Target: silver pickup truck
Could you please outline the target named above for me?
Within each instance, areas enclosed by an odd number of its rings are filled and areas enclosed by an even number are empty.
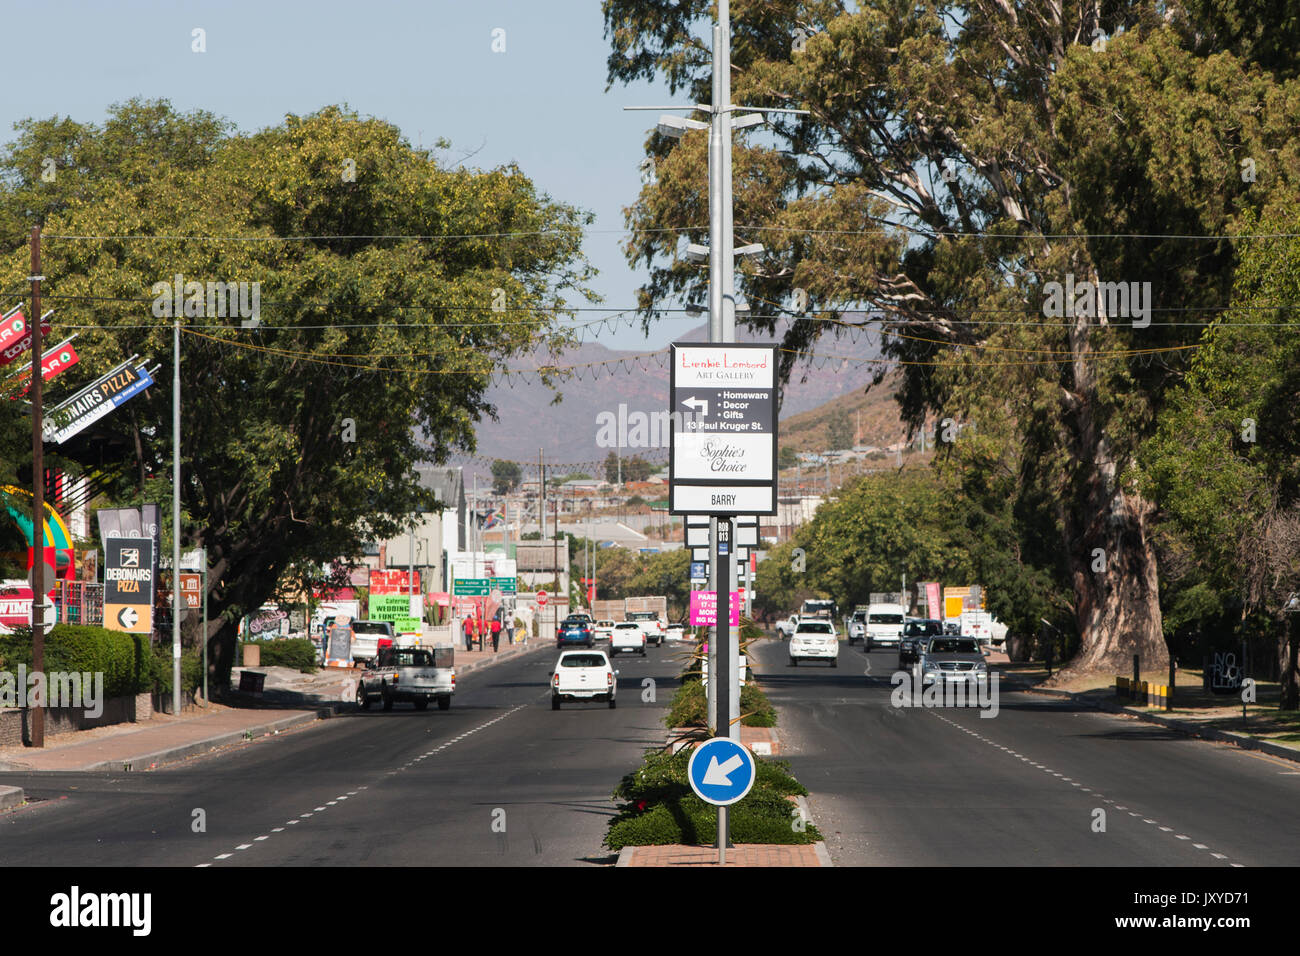
[[[375,699],[382,700],[384,710],[390,710],[396,701],[411,701],[419,711],[427,709],[430,700],[436,700],[440,710],[448,710],[455,690],[454,647],[421,648],[383,647],[361,676],[356,690],[356,701],[362,709],[368,710]]]

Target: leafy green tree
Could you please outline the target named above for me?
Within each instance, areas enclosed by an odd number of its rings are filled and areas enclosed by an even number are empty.
[[[734,155],[737,234],[764,242],[767,257],[737,278],[750,301],[789,302],[803,293],[820,317],[880,326],[886,355],[903,364],[899,401],[910,426],[943,414],[1005,436],[1008,457],[1024,463],[1015,511],[1056,528],[1081,646],[1075,667],[1108,670],[1138,653],[1155,668],[1166,660],[1151,523],[1156,507],[1134,485],[1134,461],[1196,337],[1194,323],[1227,297],[1236,252],[1228,236],[1243,213],[1287,201],[1300,159],[1291,147],[1300,101],[1284,75],[1255,71],[1230,52],[1196,46],[1186,26],[1143,2],[882,0],[866,4],[740,0],[733,7],[733,102],[808,109],[810,117],[773,116],[770,143],[738,137]],[[628,212],[628,260],[649,268],[642,315],[649,323],[666,303],[702,293],[703,275],[676,255],[683,224],[702,221],[707,136],[696,132],[676,141],[652,134],[646,143],[658,173]],[[710,98],[706,20],[713,11],[703,0],[666,6],[650,0],[605,0],[611,82],[658,78],[701,103]],[[1117,288],[1101,308],[1057,315],[1051,285],[1149,281],[1145,306],[1121,301]],[[786,335],[783,374],[831,323],[796,320]],[[774,330],[775,315],[750,324]]]
[[[522,469],[518,462],[497,459],[492,462],[491,471],[493,478],[493,493],[497,495],[504,495],[516,489],[520,484],[522,477]]]
[[[666,596],[668,600],[668,612],[671,619],[677,619],[685,615],[688,608],[690,585],[689,578],[690,552],[684,548],[670,551],[664,551],[644,556],[641,568],[629,584],[631,595]]]
[[[603,464],[605,478],[607,482],[614,484],[618,482],[620,473],[618,456],[614,451],[610,451],[606,457]]]
[[[164,282],[258,282],[261,324],[243,328],[241,318],[183,315],[181,364],[183,505],[189,516],[184,545],[203,543],[213,557],[208,635],[214,684],[228,683],[237,617],[262,603],[294,562],[359,554],[364,541],[400,534],[404,515],[432,504],[418,486],[413,465],[473,447],[475,422],[491,410],[484,397],[492,371],[520,349],[570,340],[550,329],[566,293],[585,295],[590,270],[580,254],[581,230],[591,217],[542,196],[515,166],[486,171],[443,167],[430,152],[413,149],[394,126],[332,106],[253,134],[238,134],[206,113],[180,114],[165,103],[132,102],[114,109],[103,127],[57,119],[27,121],[0,162],[0,221],[45,226],[44,275],[57,322],[90,326],[77,341],[82,363],[51,385],[54,400],[132,353],[165,363],[159,383],[60,448],[64,454],[103,471],[113,493],[125,497],[171,471],[171,325]],[[0,288],[14,288],[28,273],[24,231],[2,235]],[[63,170],[47,193],[36,157],[55,156]],[[202,310],[205,298],[184,290],[191,312]],[[502,299],[511,308],[509,324],[491,310]],[[431,240],[369,237],[405,236],[481,236]]]
[[[1293,212],[1263,219],[1237,270],[1232,309],[1208,331],[1187,381],[1174,393],[1157,432],[1142,453],[1146,486],[1160,501],[1182,540],[1186,541],[1200,571],[1186,599],[1204,617],[1220,611],[1224,592],[1238,596],[1245,614],[1260,613],[1271,622],[1283,688],[1281,707],[1300,710],[1300,637],[1284,609],[1289,596],[1300,589],[1300,449],[1300,320],[1293,306],[1300,298],[1300,218]]]
[[[623,475],[625,481],[644,481],[648,479],[654,468],[651,464],[639,455],[623,461]]]

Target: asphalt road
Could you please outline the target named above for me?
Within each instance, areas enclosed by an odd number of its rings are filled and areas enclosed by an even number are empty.
[[[1300,765],[1185,737],[1136,719],[1109,715],[1043,696],[999,689],[997,716],[981,717],[979,708],[892,706],[897,652],[841,645],[839,665],[805,664],[790,668],[782,640],[760,643],[753,654],[760,683],[779,710],[784,752],[796,777],[811,790],[810,807],[836,865],[1231,866],[1293,866],[1300,862]]]
[[[551,647],[479,670],[461,679],[450,711],[416,711],[409,705],[342,716],[223,754],[144,773],[52,774],[0,774],[0,784],[22,786],[37,803],[18,812],[0,815],[0,866],[452,865],[575,865],[613,862],[601,843],[614,806],[609,796],[620,777],[637,766],[646,747],[664,742],[663,716],[677,685],[682,645],[648,648],[647,658],[620,655],[618,705],[566,703],[560,712],[551,711],[547,678],[558,653]],[[642,682],[654,679],[654,702]]]

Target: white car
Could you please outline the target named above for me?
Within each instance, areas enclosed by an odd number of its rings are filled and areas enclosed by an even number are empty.
[[[610,654],[613,655],[625,650],[638,652],[642,656],[646,656],[646,634],[637,622],[624,621],[616,623],[612,632],[610,640]]]
[[[682,641],[685,636],[685,626],[677,622],[677,624],[669,624],[666,629],[665,636],[665,640],[670,641]]]
[[[560,710],[562,700],[606,700],[610,709],[616,708],[617,679],[618,671],[614,670],[606,653],[598,650],[572,650],[561,652],[551,676],[551,710]]]
[[[601,621],[596,621],[594,625],[594,631],[597,640],[609,640],[612,634],[615,624],[613,620],[603,620]]]
[[[839,648],[838,636],[832,622],[825,620],[808,620],[800,623],[791,638],[788,647],[791,666],[797,666],[800,660],[827,660],[832,667],[837,667]]]

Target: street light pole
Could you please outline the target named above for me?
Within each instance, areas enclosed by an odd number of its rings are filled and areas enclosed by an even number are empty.
[[[38,674],[44,674],[44,612],[45,582],[44,519],[43,406],[41,356],[43,347],[41,325],[40,225],[31,228],[31,272],[32,314],[29,318],[32,340],[32,369],[30,390],[32,398],[33,502],[32,547],[32,596],[33,669]],[[44,700],[38,698],[39,703],[31,708],[31,741],[33,747],[44,748]]]
[[[180,313],[177,309],[173,325],[174,368],[173,383],[173,546],[172,575],[173,607],[173,714],[179,718],[181,712],[181,647],[179,603],[182,599],[179,584],[180,548],[180,366],[181,360],[179,326]]]

